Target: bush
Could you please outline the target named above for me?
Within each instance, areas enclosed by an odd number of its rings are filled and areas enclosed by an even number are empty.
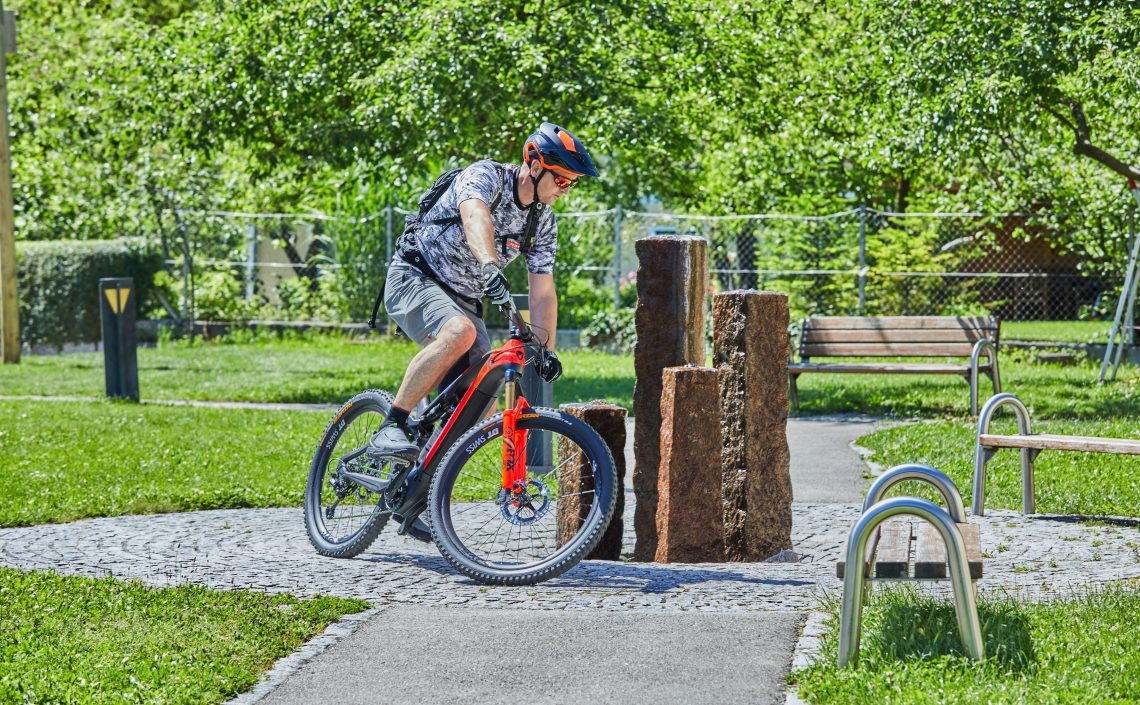
[[[602,312],[582,330],[582,341],[586,347],[599,349],[613,352],[620,352],[632,354],[636,341],[635,308],[627,308],[622,310]]]
[[[163,267],[161,253],[140,237],[103,241],[25,241],[17,243],[17,278],[22,341],[31,345],[49,344],[60,348],[66,343],[98,342],[101,338],[100,307],[98,289],[99,279],[110,277],[131,277],[135,283],[135,303],[140,319],[153,308],[150,300],[153,278]]]
[[[571,277],[558,285],[559,309],[559,323],[561,328],[585,328],[599,317],[613,310],[613,291],[589,279],[581,277]]]
[[[276,319],[281,320],[337,322],[346,322],[351,320],[349,302],[343,290],[343,279],[335,272],[328,271],[322,273],[316,280],[315,286],[312,278],[301,276],[280,280],[275,288],[279,301],[277,305],[263,305],[261,319],[266,320]]]
[[[195,263],[194,288],[194,316],[197,320],[247,322],[256,317],[263,300],[259,295],[250,302],[245,299],[243,282],[240,273],[231,266],[222,264],[212,265]],[[156,274],[154,281],[157,290],[162,291],[168,301],[179,301],[182,296],[182,279],[180,271],[173,275],[165,271],[161,271]]]

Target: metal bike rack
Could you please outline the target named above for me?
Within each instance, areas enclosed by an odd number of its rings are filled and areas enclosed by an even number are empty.
[[[1013,394],[1003,393],[991,397],[984,405],[979,415],[976,435],[975,462],[973,481],[972,513],[976,516],[984,516],[986,464],[1000,448],[994,447],[982,447],[980,437],[988,433],[991,420],[998,408],[1007,405],[1012,407],[1017,418],[1020,435],[1031,435],[1031,426],[1029,412],[1021,400]],[[1033,462],[1041,449],[1021,448],[1022,481],[1023,487],[1022,514],[1035,514],[1035,500],[1033,466]]]
[[[978,340],[970,355],[970,415],[978,414],[979,361],[982,351],[985,350],[991,367],[992,380],[995,393],[1000,392],[1001,388],[998,364],[997,348],[991,339]]]
[[[965,542],[956,524],[965,520],[965,509],[958,489],[949,477],[931,466],[919,464],[903,464],[887,470],[872,484],[864,503],[862,515],[851,531],[847,546],[838,664],[841,669],[858,661],[862,606],[866,596],[865,589],[869,584],[865,574],[868,556],[868,543],[873,532],[886,519],[899,515],[911,515],[924,519],[935,527],[946,546],[957,619],[963,645],[969,655],[976,659],[984,658],[984,646],[977,610],[977,598],[970,575]],[[943,496],[947,506],[946,511],[928,500],[912,497],[899,497],[882,500],[883,495],[893,486],[907,480],[920,480],[935,486]]]
[[[853,528],[847,546],[844,588],[841,616],[838,667],[843,668],[858,662],[866,564],[863,559],[870,535],[882,522],[891,517],[903,514],[917,516],[931,523],[939,533],[946,546],[958,625],[963,645],[969,657],[980,660],[984,657],[984,647],[974,587],[971,581],[964,540],[953,519],[948,513],[930,501],[912,497],[895,497],[875,504],[863,514]]]
[[[947,506],[947,511],[956,522],[965,522],[964,505],[957,487],[949,477],[940,471],[930,466],[921,464],[904,464],[890,468],[878,477],[870,487],[863,506],[864,513],[880,501],[887,491],[894,485],[907,480],[921,480],[935,486],[941,493]]]

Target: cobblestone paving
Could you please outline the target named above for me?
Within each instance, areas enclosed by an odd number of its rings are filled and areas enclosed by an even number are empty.
[[[318,557],[307,540],[300,509],[232,510],[98,519],[71,523],[0,530],[0,564],[95,576],[112,575],[162,585],[191,582],[221,589],[238,588],[363,597],[377,604],[465,605],[491,608],[525,603],[538,608],[565,609],[673,611],[810,610],[819,606],[821,596],[841,589],[834,566],[859,511],[857,504],[794,504],[794,549],[803,559],[797,563],[668,565],[590,561],[539,587],[511,588],[482,586],[456,574],[432,546],[398,536],[389,526],[369,551],[350,561]],[[1140,576],[1140,528],[1134,525],[1088,524],[1061,517],[1022,517],[1014,512],[992,511],[980,521],[986,576],[979,584],[980,589],[1037,597],[1083,589],[1087,585]],[[626,550],[632,550],[632,507],[627,506]]]

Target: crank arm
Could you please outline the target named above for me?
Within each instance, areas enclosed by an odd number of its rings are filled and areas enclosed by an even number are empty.
[[[339,474],[342,477],[350,480],[360,486],[372,492],[379,493],[383,492],[389,485],[389,481],[365,474],[341,470]]]

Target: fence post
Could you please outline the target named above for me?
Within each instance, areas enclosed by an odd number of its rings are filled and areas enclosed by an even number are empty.
[[[866,206],[862,204],[859,207],[859,240],[857,285],[858,291],[858,315],[862,316],[865,312],[865,284],[866,238]]]
[[[393,211],[393,206],[389,203],[386,207],[386,226],[385,253],[386,263],[391,262],[392,252]]]
[[[255,223],[250,223],[247,227],[247,258],[245,278],[245,298],[247,302],[252,300],[254,293],[254,287],[257,247],[257,228]]]
[[[622,209],[620,205],[616,205],[614,209],[615,224],[614,227],[614,246],[615,250],[614,269],[615,282],[614,283],[614,310],[617,311],[620,307],[620,285],[622,265],[622,236],[621,232],[622,224]]]
[[[384,270],[385,281],[387,276],[393,255],[392,245],[394,206],[389,202],[386,209],[385,257]],[[397,328],[395,323],[385,308],[385,316],[387,320],[385,328],[389,336],[394,336],[396,332]]]
[[[188,227],[183,217],[175,209],[174,213],[177,227],[181,236],[180,248],[182,253],[182,291],[180,312],[183,330],[193,341],[194,324],[192,306],[192,271],[190,237]]]

